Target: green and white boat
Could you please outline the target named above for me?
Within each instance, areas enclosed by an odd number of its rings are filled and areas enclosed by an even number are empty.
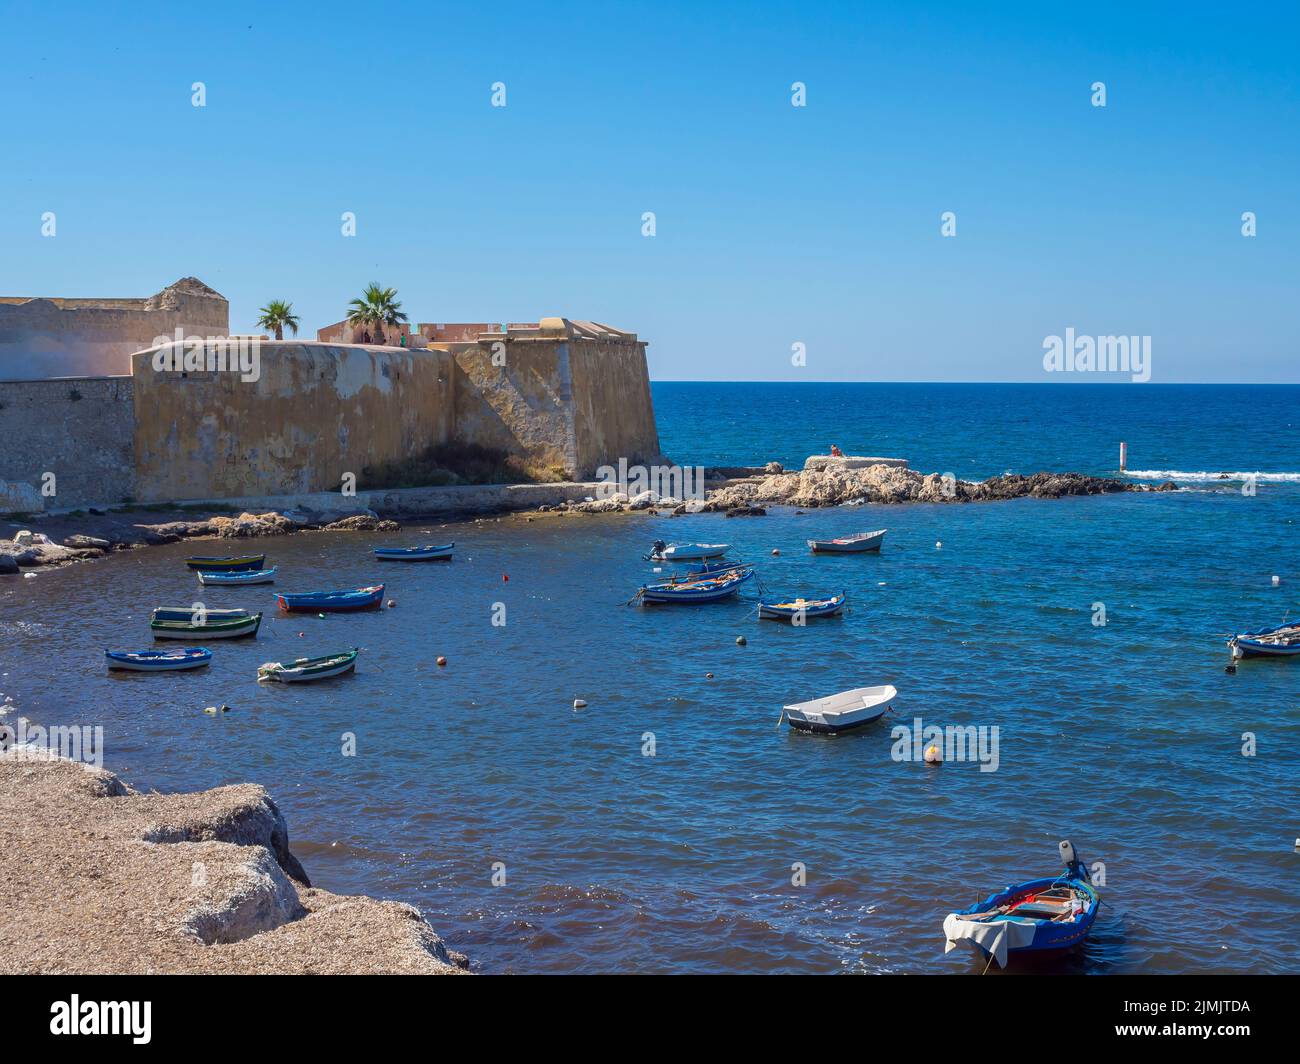
[[[286,663],[268,662],[258,668],[258,681],[290,683],[307,682],[330,678],[354,670],[359,649],[355,647],[343,652],[314,658],[302,658]]]
[[[249,637],[256,637],[263,616],[260,612],[240,617],[214,617],[210,610],[201,622],[195,619],[155,619],[149,624],[155,639],[202,640]]]

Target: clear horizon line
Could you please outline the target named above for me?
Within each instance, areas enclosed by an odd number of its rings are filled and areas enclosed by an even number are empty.
[[[1300,385],[1300,380],[1224,381],[1152,381],[1140,382],[1098,379],[1092,380],[978,380],[960,379],[905,380],[829,379],[795,380],[777,378],[755,379],[713,378],[675,378],[649,377],[651,383],[695,383],[750,384],[766,383],[799,385],[816,383],[849,384],[863,383],[878,384],[951,384],[1075,386],[1089,384],[1116,386],[1135,385],[1141,387],[1156,386],[1216,386],[1225,387],[1292,386]]]

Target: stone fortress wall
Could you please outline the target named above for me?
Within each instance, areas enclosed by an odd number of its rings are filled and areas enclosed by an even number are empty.
[[[454,442],[478,444],[518,456],[541,479],[583,480],[605,463],[661,461],[650,391],[644,343],[633,334],[592,322],[555,318],[520,324],[417,325],[379,346],[360,344],[336,325],[321,331],[322,341],[259,341],[256,380],[230,369],[213,368],[219,344],[189,351],[147,346],[169,330],[152,317],[145,349],[137,347],[128,360],[129,376],[63,380],[0,380],[0,510],[30,510],[47,472],[56,474],[57,496],[40,498],[47,510],[99,503],[184,501],[338,491],[349,472],[364,486],[363,469],[416,457],[429,447]],[[225,300],[189,278],[161,294],[185,287],[151,311],[183,317],[187,336],[224,335],[229,325]],[[76,350],[77,336],[60,332],[66,350]]]

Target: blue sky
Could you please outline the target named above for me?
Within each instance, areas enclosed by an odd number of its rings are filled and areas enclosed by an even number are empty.
[[[548,313],[601,320],[642,334],[655,379],[830,380],[1042,380],[1043,337],[1062,333],[1151,335],[1154,381],[1300,381],[1300,74],[1294,57],[1297,5],[966,4],[528,4],[497,1],[487,5],[159,5],[150,13],[135,5],[6,2],[0,86],[8,149],[0,172],[0,295],[146,295],[193,273],[230,298],[233,329],[248,330],[266,299],[292,299],[308,334],[341,317],[347,301],[372,279],[395,286],[415,321],[533,320]],[[940,236],[941,212],[957,213],[957,237]],[[1258,237],[1241,236],[1241,212],[1257,213]],[[792,82],[807,83],[807,107],[790,106]],[[356,212],[358,236],[340,236],[342,212]],[[57,237],[40,236],[44,211],[57,213]],[[192,82],[207,84],[207,107],[191,106]],[[1092,82],[1106,83],[1107,107],[1091,106]],[[489,105],[495,81],[506,83],[507,107]],[[644,211],[656,212],[657,235],[640,235]],[[793,343],[806,344],[807,366],[791,366]]]

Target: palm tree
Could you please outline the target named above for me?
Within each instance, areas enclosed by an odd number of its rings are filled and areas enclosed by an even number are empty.
[[[265,307],[261,308],[261,316],[257,321],[257,325],[265,329],[274,331],[276,340],[283,340],[283,330],[287,326],[296,337],[299,329],[299,318],[293,314],[293,304],[282,300],[272,300]]]
[[[364,291],[362,297],[351,301],[347,320],[350,325],[375,329],[375,343],[383,345],[385,341],[383,329],[398,328],[409,321],[408,317],[401,309],[401,305],[396,299],[396,289],[382,287],[373,281]]]

